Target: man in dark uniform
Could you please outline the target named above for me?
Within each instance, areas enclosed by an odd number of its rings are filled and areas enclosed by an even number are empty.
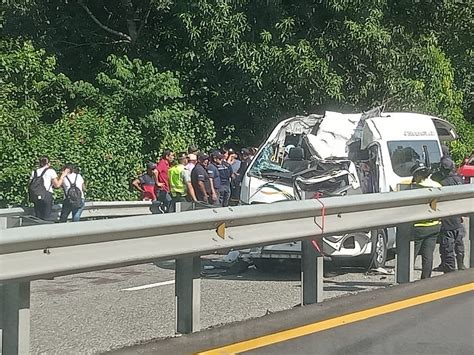
[[[441,264],[433,270],[436,271],[440,271],[445,273],[455,271],[457,262],[458,269],[460,270],[464,269],[464,245],[463,240],[464,234],[464,228],[462,224],[462,218],[458,216],[450,216],[442,219],[442,225],[440,235],[440,245],[439,249],[441,258]],[[443,186],[463,185],[462,179],[456,172],[455,163],[449,158],[441,159],[440,168],[437,174],[437,181]]]
[[[212,190],[211,183],[207,167],[209,163],[209,156],[204,154],[199,154],[197,162],[191,173],[191,183],[196,195],[197,200],[206,204],[213,204],[212,195]]]

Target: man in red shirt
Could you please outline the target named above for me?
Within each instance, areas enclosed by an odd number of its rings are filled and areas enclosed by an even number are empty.
[[[159,187],[158,192],[158,200],[163,203],[164,211],[168,213],[171,205],[171,199],[169,182],[168,171],[171,163],[174,159],[174,152],[168,149],[165,149],[156,167],[156,174],[157,182],[164,185]]]

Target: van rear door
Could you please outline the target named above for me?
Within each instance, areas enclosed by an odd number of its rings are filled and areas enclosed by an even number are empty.
[[[443,119],[435,117],[431,117],[432,120],[434,124],[440,141],[442,142],[446,142],[458,139],[458,136],[455,129],[454,125],[447,121]]]

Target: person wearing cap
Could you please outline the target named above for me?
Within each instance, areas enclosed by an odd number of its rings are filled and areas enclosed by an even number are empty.
[[[421,255],[422,259],[422,270],[421,279],[430,278],[433,266],[433,255],[436,244],[441,228],[441,222],[438,218],[437,219],[429,220],[415,222],[413,226],[413,233],[415,248],[415,259],[417,255]],[[411,171],[414,188],[432,188],[441,187],[441,185],[430,178],[430,170],[424,164],[419,162],[412,167]]]
[[[447,172],[446,170],[443,166],[449,165],[452,161],[451,155],[450,154],[449,147],[443,144],[441,146],[442,155],[440,159],[439,167],[431,176],[432,179],[440,183],[447,175],[448,170]]]
[[[203,203],[208,204],[212,204],[212,192],[211,183],[207,168],[209,163],[209,156],[205,154],[200,154],[197,158],[197,162],[191,173],[191,183],[195,193],[197,200]]]
[[[208,172],[211,182],[211,186],[212,194],[211,196],[213,205],[219,205],[219,192],[221,185],[219,170],[220,165],[222,160],[220,152],[215,150],[210,153],[210,160],[207,168]]]
[[[174,158],[174,152],[169,149],[164,149],[163,153],[159,162],[157,163],[155,172],[157,180],[160,184],[158,190],[157,198],[163,205],[165,212],[169,212],[171,205],[172,198],[171,200],[169,181],[169,176],[168,172],[170,167],[171,162],[173,162]]]
[[[462,218],[458,216],[452,216],[441,219],[440,245],[439,250],[441,258],[441,264],[432,270],[443,272],[445,273],[455,271],[457,266],[458,270],[464,269],[464,246],[463,239],[465,232],[462,223]],[[435,177],[431,177],[444,186],[463,185],[463,180],[456,172],[456,167],[454,162],[449,157],[445,156],[445,158],[440,160],[440,168]]]
[[[156,180],[156,164],[151,162],[147,162],[147,168],[146,172],[138,178],[132,181],[132,186],[137,190],[141,192],[141,199],[144,201],[157,201],[157,187],[161,186],[163,185]]]
[[[212,161],[210,165],[215,166],[214,173],[216,177],[214,180],[215,184],[214,186],[218,193],[218,205],[223,207],[227,207],[229,203],[231,190],[230,187],[230,181],[232,173],[232,169],[225,159],[225,155],[219,152],[220,151],[215,151],[212,155]]]
[[[178,153],[178,162],[171,167],[168,172],[169,174],[170,192],[172,199],[171,211],[176,211],[176,202],[183,202],[189,199],[196,201],[193,189],[188,187],[191,185],[190,171],[185,168],[185,164],[187,164],[187,157],[185,152],[180,152],[182,153]]]

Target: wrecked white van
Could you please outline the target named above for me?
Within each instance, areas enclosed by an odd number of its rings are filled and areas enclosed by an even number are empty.
[[[346,114],[335,112],[327,112],[323,115],[295,116],[279,123],[259,150],[243,177],[240,198],[243,204],[270,203],[288,200],[326,197],[342,195],[396,191],[400,185],[411,182],[410,169],[420,161],[434,169],[439,163],[441,156],[441,141],[449,141],[457,138],[454,127],[445,120],[422,114],[397,112],[393,113],[383,112],[381,108],[377,108],[362,114]],[[385,264],[388,250],[395,247],[395,230],[389,229],[325,237],[320,249],[325,256],[333,258],[364,257],[370,266],[380,267]],[[301,243],[293,242],[251,249],[249,256],[255,260],[278,258],[299,258],[301,253]]]

